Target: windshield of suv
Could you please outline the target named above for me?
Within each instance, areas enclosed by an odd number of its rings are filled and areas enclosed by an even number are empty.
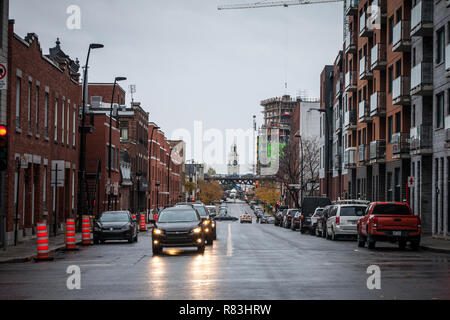
[[[208,215],[208,213],[203,205],[194,205],[195,208],[198,212],[201,217],[207,217]]]
[[[341,207],[340,214],[340,216],[360,216],[358,217],[364,216],[366,209],[366,207],[356,206],[354,207]]]
[[[118,212],[116,213],[106,213],[102,214],[101,219],[100,217],[100,222],[127,222],[129,221],[129,217],[127,213],[125,212]]]
[[[411,214],[409,209],[406,205],[394,204],[376,204],[373,210],[373,214],[376,215],[409,215]]]
[[[190,222],[194,222],[198,221],[198,218],[196,213],[194,210],[190,210],[186,209],[187,210],[166,210],[162,212],[161,213],[158,220],[159,223],[173,223]]]

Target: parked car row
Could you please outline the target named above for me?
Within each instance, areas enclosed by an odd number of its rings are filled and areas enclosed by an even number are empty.
[[[303,209],[283,209],[276,213],[274,226],[289,228],[294,231],[300,229],[301,233],[308,231],[312,235],[325,238],[331,240],[337,240],[343,238],[351,238],[357,240],[359,248],[367,245],[369,249],[374,249],[377,241],[385,241],[398,244],[399,248],[404,249],[409,241],[412,250],[416,250],[420,247],[421,233],[421,222],[419,217],[414,215],[408,203],[396,202],[378,202],[370,203],[365,201],[355,200],[346,200],[337,202],[321,207],[316,207],[311,214]]]

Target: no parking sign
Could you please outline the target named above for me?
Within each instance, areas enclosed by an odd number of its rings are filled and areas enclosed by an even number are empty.
[[[7,63],[0,63],[0,90],[6,90],[7,88]]]

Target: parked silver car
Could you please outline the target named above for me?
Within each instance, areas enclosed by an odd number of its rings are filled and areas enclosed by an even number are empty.
[[[327,238],[333,240],[337,240],[338,237],[348,236],[357,237],[357,224],[360,218],[364,215],[368,205],[362,204],[349,204],[338,204],[333,206],[330,213],[329,217],[327,221]]]

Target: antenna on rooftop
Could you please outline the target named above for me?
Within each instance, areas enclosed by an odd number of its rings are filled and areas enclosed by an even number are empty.
[[[131,95],[132,103],[134,103],[134,93],[136,93],[136,85],[131,85],[130,84],[129,89]]]

